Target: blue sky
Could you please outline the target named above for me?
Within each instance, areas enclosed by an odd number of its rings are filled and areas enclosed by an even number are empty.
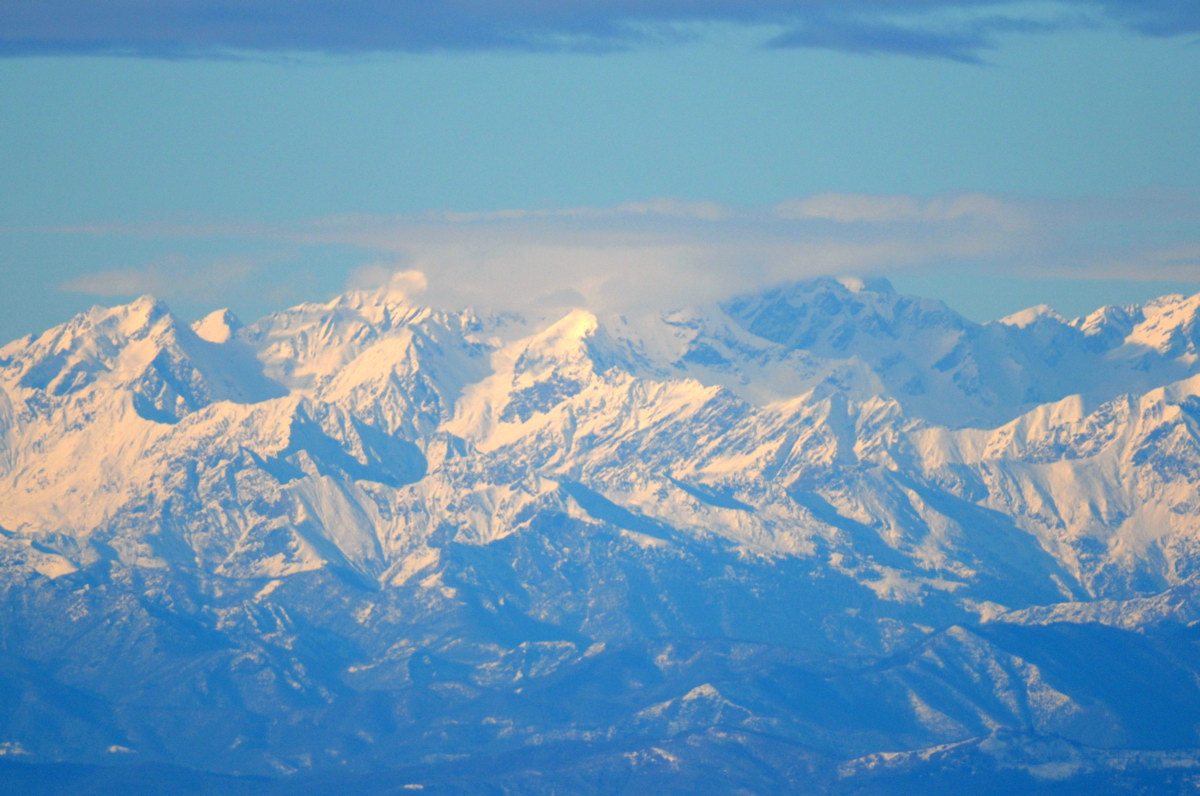
[[[1045,301],[1069,316],[1099,305],[1200,288],[1200,3],[1080,0],[1046,3],[671,0],[667,2],[391,2],[135,0],[40,3],[0,0],[0,269],[0,339],[38,331],[88,306],[155,292],[188,318],[225,304],[246,318],[415,268],[426,274],[428,301],[552,309],[569,304],[683,303],[821,273],[885,274],[901,288],[944,299],[973,318],[986,319]]]

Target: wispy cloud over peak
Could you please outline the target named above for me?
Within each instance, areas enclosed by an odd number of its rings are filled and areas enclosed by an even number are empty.
[[[249,284],[259,292],[319,281],[312,267],[347,290],[369,290],[443,307],[471,306],[536,313],[572,306],[621,311],[704,302],[790,280],[847,273],[863,276],[937,272],[1045,276],[1074,279],[1195,280],[1200,278],[1194,200],[1171,194],[1110,203],[1018,200],[985,193],[951,194],[927,198],[899,195],[822,193],[761,207],[658,198],[612,206],[406,215],[345,215],[315,218],[286,225],[135,227],[94,226],[70,228],[70,234],[135,236],[140,238],[245,240],[248,247],[271,245],[294,251],[343,252],[343,271],[314,257],[310,266],[234,258],[201,262],[178,258],[141,267],[82,275],[61,286],[63,290],[109,296],[155,293],[168,299],[204,297],[210,303],[233,304]],[[1121,242],[1096,238],[1096,226],[1142,229],[1141,239]]]
[[[198,301],[221,302],[229,291],[242,289],[270,260],[265,258],[229,257],[201,262],[179,255],[171,255],[140,267],[129,267],[82,274],[60,285],[60,289],[66,292],[82,293],[105,298],[134,295],[151,294],[168,300],[187,299]]]
[[[412,300],[418,298],[428,290],[427,276],[422,272],[406,269],[402,263],[371,263],[356,268],[350,275],[346,283],[347,289],[352,291],[375,292],[382,292],[401,300]]]

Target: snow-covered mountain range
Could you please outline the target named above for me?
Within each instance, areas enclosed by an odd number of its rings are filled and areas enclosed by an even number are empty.
[[[394,290],[362,291],[282,311],[245,327],[223,309],[189,326],[152,298],[89,313],[0,349],[0,749],[16,773],[50,762],[138,766],[165,762],[219,774],[357,777],[362,793],[406,783],[471,791],[487,783],[515,791],[691,788],[713,782],[760,791],[904,788],[910,777],[986,775],[1011,787],[1200,782],[1200,297],[1172,296],[1068,320],[1041,306],[981,326],[938,302],[898,294],[884,281],[817,279],[702,307],[603,317],[581,309],[551,320],[433,310]]]

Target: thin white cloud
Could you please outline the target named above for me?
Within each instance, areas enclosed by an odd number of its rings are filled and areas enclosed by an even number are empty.
[[[370,263],[359,267],[351,271],[346,284],[347,290],[373,291],[381,289],[408,299],[417,299],[428,290],[427,276],[421,271],[409,269],[395,263]]]
[[[770,208],[736,208],[708,202],[680,202],[658,199],[613,207],[418,216],[346,216],[313,220],[290,233],[306,243],[351,245],[390,253],[404,270],[419,270],[429,278],[428,300],[447,305],[470,305],[519,310],[571,302],[599,309],[677,305],[712,300],[786,280],[841,273],[873,274],[939,263],[981,262],[1009,256],[1026,246],[1022,231],[1030,226],[1018,206],[990,197],[972,195],[921,202],[910,198],[823,195]]]
[[[1114,278],[1129,278],[1129,274],[1136,273],[1138,279],[1146,281],[1194,281],[1200,283],[1200,242],[1148,249],[1132,255],[1101,262],[1095,266],[1095,272],[1099,275]]]
[[[62,287],[105,296],[145,292],[223,304],[248,290],[264,295],[294,296],[296,284],[342,285],[347,289],[389,286],[439,307],[465,306],[541,313],[572,305],[607,310],[677,306],[709,301],[787,281],[823,275],[868,275],[971,270],[982,275],[1143,280],[1199,278],[1200,224],[1197,201],[1177,195],[1141,196],[1122,201],[1019,201],[980,193],[926,198],[829,193],[791,199],[770,207],[738,207],[706,202],[654,199],[615,206],[407,215],[342,215],[277,226],[260,225],[72,228],[73,234],[125,234],[139,237],[241,239],[260,247],[265,239],[306,255],[259,271],[253,262],[173,263],[80,276]],[[340,252],[340,264],[321,265],[324,252]],[[1098,235],[1097,228],[1137,231],[1127,236]],[[351,273],[356,251],[363,266]]]
[[[82,274],[60,285],[61,291],[83,293],[106,298],[149,294],[169,301],[180,299],[195,302],[218,302],[250,281],[260,270],[265,261],[260,258],[232,257],[198,263],[180,255],[172,255],[145,266],[114,269]]]
[[[800,219],[820,219],[844,223],[935,223],[971,220],[1016,230],[1033,226],[1027,210],[1012,202],[1008,202],[986,194],[967,194],[923,200],[908,196],[898,195],[888,196],[836,193],[824,193],[785,201],[776,205],[775,211],[781,218]]]

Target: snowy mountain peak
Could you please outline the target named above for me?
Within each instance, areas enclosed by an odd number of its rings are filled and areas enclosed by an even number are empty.
[[[336,297],[326,305],[328,309],[350,310],[373,325],[396,326],[429,314],[430,310],[419,299],[426,289],[425,276],[419,272],[400,272],[391,275],[381,286],[350,291]]]
[[[242,326],[240,320],[228,309],[220,309],[214,311],[192,325],[192,329],[200,338],[209,342],[220,344],[227,343]]]
[[[1179,311],[1195,311],[1197,305],[1200,301],[1200,293],[1189,296],[1182,294],[1168,294],[1148,300],[1143,306],[1147,315],[1170,314]]]
[[[1189,297],[1178,295],[1164,296],[1146,303],[1142,308],[1142,320],[1132,330],[1127,339],[1128,343],[1149,347],[1163,354],[1172,356],[1187,355],[1196,356],[1200,341],[1200,293]]]
[[[782,286],[759,293],[737,297],[721,305],[723,310],[741,326],[755,335],[790,348],[800,348],[823,352],[847,351],[856,340],[895,339],[910,333],[931,330],[960,330],[969,327],[970,323],[940,302],[900,295],[884,280],[862,280],[821,278]]]
[[[574,309],[548,327],[545,332],[538,335],[543,344],[553,348],[573,348],[577,346],[578,342],[594,334],[599,326],[599,321],[596,315],[584,309]]]
[[[1106,305],[1081,318],[1074,320],[1072,324],[1090,338],[1094,347],[1107,350],[1123,343],[1134,327],[1143,318],[1142,309],[1139,305]]]
[[[122,330],[126,335],[131,335],[168,315],[170,311],[165,303],[151,295],[143,295],[129,304],[115,309],[115,314],[122,317]]]
[[[997,323],[1023,329],[1043,321],[1049,321],[1054,323],[1065,324],[1066,320],[1050,306],[1045,304],[1041,304],[1013,313],[998,320]]]
[[[130,303],[112,308],[95,307],[45,332],[37,338],[18,341],[5,348],[4,362],[8,374],[18,387],[46,391],[52,396],[61,396],[76,392],[98,381],[129,381],[164,349],[177,345],[181,334],[191,336],[190,330],[182,326],[163,303],[149,296],[144,296]]]

